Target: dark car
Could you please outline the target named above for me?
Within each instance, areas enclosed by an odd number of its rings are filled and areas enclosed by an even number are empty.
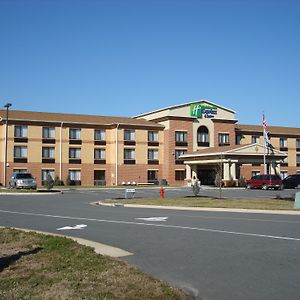
[[[12,188],[20,188],[35,189],[37,188],[37,184],[31,173],[21,173],[17,172],[19,173],[13,173],[9,181],[9,187]]]
[[[300,174],[293,174],[295,175],[290,175],[283,179],[283,184],[284,188],[296,188],[300,187]]]
[[[247,180],[247,185],[245,186],[249,189],[254,188],[263,189],[267,189],[271,188],[276,189],[281,189],[283,188],[283,184],[281,179],[280,176],[276,175],[267,174],[263,175],[265,174],[261,175],[258,175],[254,176],[249,180]]]

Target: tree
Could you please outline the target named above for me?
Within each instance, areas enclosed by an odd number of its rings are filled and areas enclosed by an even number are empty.
[[[48,173],[47,176],[45,183],[45,185],[47,189],[47,190],[51,190],[52,189],[54,185],[54,181],[51,175]]]

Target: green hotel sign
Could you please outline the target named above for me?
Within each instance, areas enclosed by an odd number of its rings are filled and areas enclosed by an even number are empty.
[[[217,113],[217,107],[213,105],[207,104],[201,104],[197,103],[199,104],[191,104],[190,107],[190,116],[193,116],[199,118],[214,118],[214,117]]]

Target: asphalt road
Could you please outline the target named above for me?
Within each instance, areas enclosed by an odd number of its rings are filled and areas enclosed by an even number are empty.
[[[98,190],[96,191],[69,191],[62,195],[0,196],[0,225],[33,229],[75,236],[122,248],[134,254],[123,259],[138,266],[146,272],[182,288],[199,299],[219,300],[238,299],[290,300],[300,299],[300,216],[214,212],[146,209],[92,206],[90,202],[108,198],[116,198],[124,196],[124,190]],[[284,193],[289,194],[295,191],[263,191],[227,190],[226,193],[253,193],[258,199],[262,193]],[[167,189],[166,196],[175,196],[192,195],[189,189]],[[57,229],[66,226],[73,226],[81,224],[88,225],[84,229],[57,232]],[[137,196],[144,197],[153,196],[158,190],[144,189],[137,191]],[[209,189],[201,193],[218,193],[218,191]],[[146,219],[150,217],[160,217],[161,219]]]

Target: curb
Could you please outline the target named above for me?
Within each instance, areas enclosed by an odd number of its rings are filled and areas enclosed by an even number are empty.
[[[119,248],[96,242],[89,240],[84,239],[66,235],[58,234],[54,233],[22,228],[12,227],[0,226],[0,228],[10,228],[23,231],[26,232],[33,232],[41,234],[68,238],[73,240],[79,244],[87,246],[92,247],[97,254],[109,256],[114,258],[118,258],[133,255],[133,253],[127,251]]]
[[[134,208],[161,209],[172,210],[195,211],[199,211],[222,212],[244,213],[259,214],[267,214],[290,215],[300,215],[300,210],[296,211],[288,210],[271,210],[249,209],[244,209],[224,208],[220,208],[198,207],[191,207],[169,206],[165,206],[143,205],[132,204],[114,203],[105,203],[101,201],[97,201],[99,202],[90,203],[93,205],[105,206],[110,207],[121,207]]]

